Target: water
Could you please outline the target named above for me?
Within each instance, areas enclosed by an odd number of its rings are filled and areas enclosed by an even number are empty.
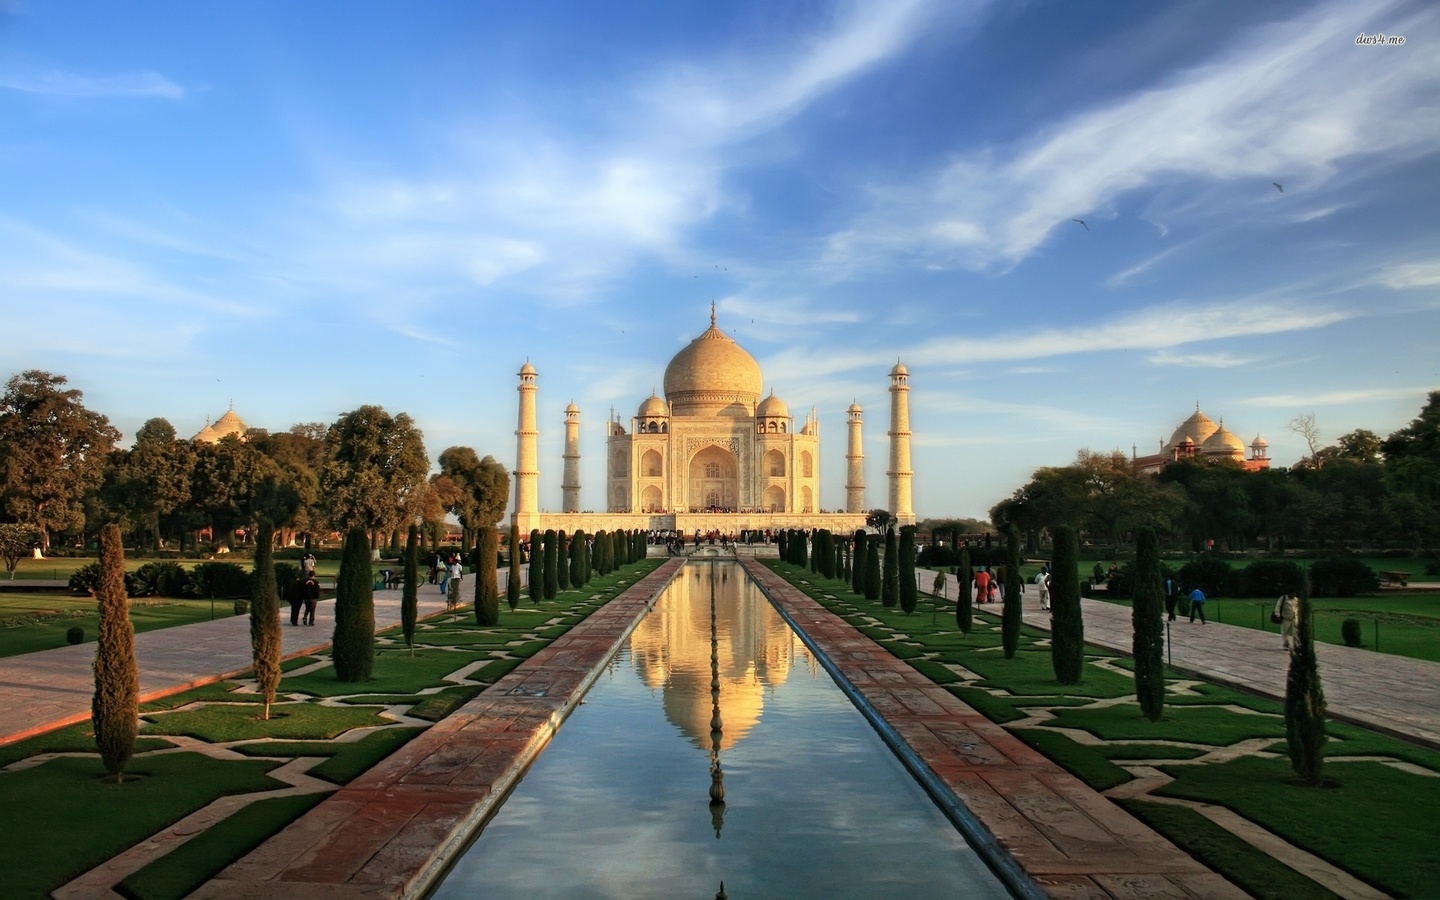
[[[738,566],[724,563],[691,565],[673,582],[493,819],[435,892],[434,897],[714,898],[722,880],[729,898],[903,896],[907,899],[1009,896]],[[711,597],[713,583],[720,728],[713,732]],[[712,768],[717,760],[724,787],[724,809],[711,807]]]

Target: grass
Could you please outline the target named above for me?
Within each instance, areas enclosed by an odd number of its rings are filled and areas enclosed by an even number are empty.
[[[85,632],[85,642],[94,643],[98,621],[98,611],[95,599],[56,593],[0,593],[0,620],[40,620],[0,627],[0,658],[68,646],[66,631],[73,626],[80,626]],[[137,633],[206,621],[211,618],[210,600],[136,600],[131,606],[130,619]],[[232,600],[216,600],[214,606],[214,618],[225,618],[234,614]]]
[[[161,734],[185,734],[213,742],[258,741],[235,747],[240,754],[259,758],[219,761],[188,752],[136,759],[131,770],[150,773],[147,779],[118,787],[97,784],[102,768],[97,756],[52,760],[25,772],[0,772],[0,834],[0,864],[9,863],[4,896],[40,896],[221,795],[272,789],[278,784],[262,774],[282,761],[302,756],[328,757],[309,771],[316,776],[342,786],[388,756],[423,729],[398,726],[377,715],[376,703],[412,704],[412,716],[438,721],[475,696],[483,687],[449,685],[442,677],[500,650],[515,656],[531,655],[664,561],[657,559],[593,581],[585,593],[569,592],[537,606],[526,600],[518,612],[502,609],[501,625],[481,630],[467,611],[452,625],[447,614],[421,623],[419,632],[435,642],[418,646],[414,659],[400,643],[398,627],[380,634],[374,680],[361,684],[339,684],[329,667],[281,680],[280,694],[305,693],[312,700],[275,704],[271,722],[259,721],[257,695],[235,693],[235,682],[212,683],[143,705],[147,724],[140,747],[171,747]],[[133,875],[122,890],[130,897],[179,897],[301,815],[317,798],[263,800]],[[47,752],[94,752],[87,722],[0,747],[0,765]],[[494,659],[470,677],[491,682],[523,662],[519,658]],[[373,695],[355,704],[322,707],[313,698],[359,693]],[[329,741],[355,727],[386,725],[356,741]],[[323,654],[286,662],[287,671],[326,660]],[[200,702],[213,704],[192,710],[179,707]],[[420,689],[444,688],[421,697]]]
[[[258,846],[285,824],[295,820],[323,800],[325,795],[312,794],[261,800],[253,803],[128,877],[121,883],[120,890],[125,896],[143,900],[178,900],[188,895],[236,859]]]
[[[1357,618],[1361,624],[1362,646],[1375,651],[1377,634],[1380,652],[1440,663],[1440,596],[1405,594],[1385,594],[1378,596],[1351,598],[1322,598],[1314,600],[1316,641],[1343,646],[1342,623],[1346,618]],[[1209,601],[1206,608],[1211,620],[1274,633],[1279,644],[1279,626],[1271,623],[1268,619],[1276,600],[1261,598],[1223,598]],[[1129,600],[1112,600],[1102,595],[1096,598],[1129,607]]]
[[[129,770],[142,778],[119,786],[99,781],[105,770],[98,758],[58,758],[26,771],[1,774],[5,802],[0,805],[0,830],[7,838],[0,842],[0,865],[6,873],[5,894],[14,897],[40,897],[168,825],[224,795],[284,787],[264,774],[277,764],[272,761],[217,761],[195,753],[175,753],[133,760]]]
[[[1130,665],[1111,651],[1091,651],[1081,686],[1062,686],[1055,682],[1041,632],[1024,627],[1018,656],[1008,661],[996,650],[1000,641],[995,616],[979,612],[971,635],[959,635],[952,618],[930,616],[923,606],[912,617],[854,596],[841,584],[777,562],[772,568],[851,623],[878,621],[867,628],[886,647],[922,645],[928,657],[910,663],[997,723],[1017,722],[1027,707],[1051,707],[1054,719],[1013,733],[1099,791],[1124,783],[1131,777],[1119,764],[1131,759],[1190,761],[1205,751],[1159,743],[1174,740],[1220,748],[1251,738],[1267,739],[1280,758],[1243,757],[1227,763],[1161,766],[1177,780],[1161,793],[1222,805],[1395,896],[1440,897],[1440,858],[1432,850],[1440,839],[1440,819],[1432,814],[1440,800],[1440,778],[1416,775],[1375,763],[1340,762],[1338,756],[1374,755],[1404,760],[1440,773],[1440,753],[1343,723],[1329,722],[1325,774],[1342,785],[1332,790],[1297,787],[1286,754],[1281,703],[1203,682],[1183,694],[1169,693],[1163,719],[1153,724],[1138,714],[1132,677],[1093,665],[1103,657],[1122,670]],[[1124,803],[1164,835],[1258,898],[1329,897],[1328,891],[1189,810],[1160,805],[1142,798]],[[1129,745],[1092,746],[1074,741],[1059,728],[1075,729],[1109,740],[1137,741]],[[944,664],[961,666],[984,680],[967,684]],[[1124,702],[1094,707],[1094,700],[1108,698]]]

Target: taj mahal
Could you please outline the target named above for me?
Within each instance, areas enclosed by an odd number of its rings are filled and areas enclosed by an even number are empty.
[[[572,402],[564,411],[565,436],[561,485],[562,513],[540,512],[536,369],[527,361],[519,371],[519,405],[513,522],[525,533],[534,528],[595,531],[619,529],[725,533],[782,528],[824,528],[843,533],[864,526],[867,509],[862,434],[864,412],[857,402],[847,408],[845,510],[820,512],[820,423],[814,407],[798,421],[773,391],[762,399],[763,377],[755,358],[718,327],[712,304],[709,327],[674,356],[663,373],[664,397],[652,393],[627,421],[612,413],[606,425],[604,512],[582,512],[580,473],[580,409]],[[890,372],[891,410],[887,508],[901,524],[914,524],[911,483],[908,370],[898,361]]]

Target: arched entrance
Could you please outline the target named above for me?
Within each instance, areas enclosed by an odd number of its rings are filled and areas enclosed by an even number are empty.
[[[780,486],[772,485],[765,490],[763,500],[763,507],[766,511],[774,513],[784,512],[785,495],[784,491]]]
[[[732,453],[712,444],[697,452],[690,462],[688,476],[687,505],[692,509],[715,509],[732,510],[738,507],[738,485],[736,460]]]

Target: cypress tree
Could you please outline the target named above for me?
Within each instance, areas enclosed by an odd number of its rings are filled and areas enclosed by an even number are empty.
[[[822,530],[811,530],[811,545],[808,564],[812,574],[823,575],[823,565],[824,551]]]
[[[582,584],[588,585],[594,576],[593,563],[593,538],[587,535],[580,548],[582,576]]]
[[[896,534],[893,525],[887,525],[885,539],[885,553],[883,563],[882,605],[889,608],[897,607],[899,599],[899,565]]]
[[[507,575],[506,598],[507,604],[512,611],[517,608],[521,598],[520,553],[520,533],[517,525],[512,523],[509,532],[509,563]]]
[[[842,539],[837,540],[832,533],[829,539],[834,555],[831,561],[832,571],[830,576],[848,582],[848,559],[846,542]]]
[[[970,560],[970,552],[968,547],[962,547],[959,551],[956,575],[957,581],[957,604],[956,609],[957,625],[961,633],[969,635],[973,627],[973,607],[972,584],[974,575]]]
[[[253,671],[263,702],[262,720],[267,720],[281,677],[280,666],[282,635],[279,613],[279,601],[272,550],[274,527],[267,521],[261,521],[258,527],[254,571],[251,581],[250,604],[250,635],[252,647]]]
[[[594,571],[598,575],[605,576],[610,572],[606,565],[606,551],[609,546],[608,534],[601,529],[594,537],[594,542],[592,558]]]
[[[908,615],[915,611],[918,601],[918,596],[915,573],[915,542],[916,526],[906,525],[900,529],[898,556],[898,580],[900,608]]]
[[[865,574],[864,595],[867,600],[874,601],[880,598],[882,584],[882,575],[879,557],[879,534],[867,536],[867,554],[865,566]]]
[[[1084,649],[1083,623],[1080,600],[1077,539],[1073,527],[1062,525],[1054,528],[1054,564],[1051,577],[1052,631],[1052,663],[1057,679],[1061,684],[1070,685],[1080,683],[1083,673]]]
[[[788,529],[780,529],[776,535],[776,540],[778,556],[782,561],[789,562],[790,560],[788,541]]]
[[[1002,644],[1005,658],[1012,659],[1017,652],[1022,622],[1020,559],[1020,535],[1013,525],[1006,529],[1006,552],[1005,575],[1003,585],[1004,596],[1002,610]]]
[[[628,566],[632,561],[632,557],[630,551],[629,536],[629,532],[625,530],[617,530],[614,534],[614,538],[616,554],[617,566]]]
[[[95,591],[99,616],[97,645],[93,667],[95,689],[92,701],[92,723],[96,745],[106,769],[112,774],[116,783],[122,783],[124,770],[133,754],[138,725],[139,680],[134,645],[134,630],[129,618],[128,599],[125,588],[123,546],[119,528],[111,523],[101,531],[100,574]]]
[[[1316,788],[1322,784],[1323,747],[1326,741],[1326,704],[1319,674],[1313,634],[1313,611],[1308,586],[1302,582],[1299,592],[1299,616],[1296,639],[1298,647],[1291,655],[1287,679],[1285,703],[1286,736],[1292,768],[1306,785]]]
[[[1159,721],[1163,715],[1165,688],[1163,656],[1164,644],[1164,588],[1157,533],[1152,527],[1137,530],[1135,574],[1132,596],[1132,615],[1134,674],[1137,697],[1142,713],[1151,721]]]
[[[557,591],[566,591],[570,589],[569,568],[570,551],[569,546],[570,542],[564,530],[558,530],[557,535]]]
[[[484,626],[498,625],[500,620],[497,578],[497,534],[493,525],[482,525],[477,530],[475,577],[475,614],[477,625]]]
[[[414,649],[414,635],[418,616],[419,566],[419,528],[413,523],[408,527],[404,565],[405,580],[402,592],[402,632],[407,645],[411,650],[412,656]]]
[[[332,659],[338,681],[348,683],[369,681],[372,669],[374,649],[374,621],[373,588],[368,536],[363,528],[350,529],[345,539],[337,585],[335,605],[335,623],[332,638]]]
[[[867,533],[862,529],[856,529],[853,536],[853,543],[851,573],[852,577],[852,590],[856,595],[863,596],[865,592],[867,551]]]
[[[796,565],[803,568],[809,566],[808,539],[806,533],[802,530],[797,530],[792,540],[792,544],[794,548],[795,557],[794,561]]]
[[[546,600],[552,600],[556,598],[558,587],[558,537],[556,531],[548,528],[544,533],[543,538],[544,571],[543,588],[543,593]]]
[[[530,534],[529,546],[530,552],[528,593],[532,602],[538,604],[543,598],[544,568],[543,540],[539,529],[533,529]]]
[[[572,587],[578,590],[584,585],[585,581],[583,570],[583,555],[586,538],[584,531],[578,530],[571,536],[569,566],[570,582]]]

